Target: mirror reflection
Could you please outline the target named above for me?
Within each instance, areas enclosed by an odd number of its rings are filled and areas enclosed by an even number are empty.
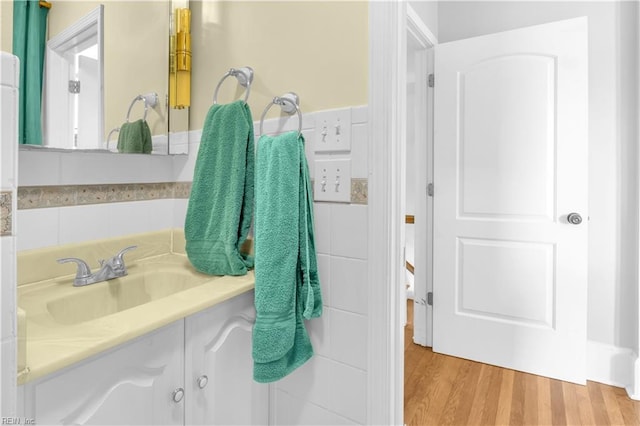
[[[25,140],[28,144],[67,149],[97,149],[115,152],[148,152],[151,146],[153,154],[182,153],[169,148],[169,133],[188,129],[188,107],[178,110],[168,109],[170,40],[173,5],[171,1],[51,1],[46,20],[46,32],[47,52],[43,71],[42,142]],[[134,134],[144,140],[144,151],[127,148],[118,150],[118,140],[123,147],[123,136]],[[7,30],[3,28],[3,38]]]

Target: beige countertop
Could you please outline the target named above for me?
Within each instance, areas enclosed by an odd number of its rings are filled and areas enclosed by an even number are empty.
[[[98,243],[99,247],[111,249],[107,253],[115,253],[111,246],[122,248],[132,243],[152,241],[153,250],[140,245],[139,257],[125,255],[129,276],[80,287],[73,287],[74,274],[48,278],[35,282],[18,282],[18,308],[26,313],[18,317],[19,335],[26,336],[26,341],[18,355],[18,366],[27,365],[18,375],[18,384],[23,384],[51,373],[217,304],[255,288],[253,270],[244,276],[208,276],[195,271],[184,253],[184,239],[174,230],[169,230]],[[63,246],[19,255],[19,270],[34,267],[46,257],[51,270],[59,272],[62,265],[51,266],[51,258],[72,256],[84,258],[81,244],[71,248]],[[133,285],[127,280],[146,276],[149,284]],[[149,296],[149,286],[156,282],[153,295]],[[165,244],[165,238],[169,238],[170,244]],[[130,305],[122,306],[123,301]]]

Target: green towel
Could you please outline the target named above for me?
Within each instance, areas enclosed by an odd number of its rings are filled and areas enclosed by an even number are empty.
[[[255,297],[256,319],[253,330],[254,381],[265,383],[280,380],[312,357],[314,351],[302,320],[320,316],[322,312],[322,300],[319,282],[314,238],[313,205],[309,174],[305,154],[303,137],[296,132],[290,132],[275,137],[262,136],[258,143],[256,163],[255,266]]]
[[[230,104],[222,105],[215,104],[210,108],[204,124],[185,221],[186,252],[191,263],[198,271],[212,275],[246,275],[248,268],[253,267],[253,257],[240,253],[240,248],[247,238],[251,225],[254,197],[254,144],[252,115],[247,104],[241,100]]]
[[[119,132],[117,147],[118,151],[122,153],[151,153],[152,149],[152,141],[150,129],[146,121],[142,119],[140,119],[133,122],[127,122],[122,125]]]

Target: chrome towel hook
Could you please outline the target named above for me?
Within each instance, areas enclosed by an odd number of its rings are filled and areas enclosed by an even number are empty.
[[[217,98],[219,89],[223,82],[227,77],[232,76],[236,78],[241,86],[246,88],[246,94],[245,92],[244,102],[246,103],[249,97],[251,86],[253,80],[254,72],[251,67],[246,66],[237,69],[232,67],[221,79],[217,85],[214,92],[213,100],[213,104],[217,104]]]
[[[302,125],[302,116],[301,111],[299,107],[299,98],[297,94],[293,92],[289,92],[279,97],[274,97],[271,103],[267,105],[262,114],[260,122],[260,135],[264,134],[263,133],[263,125],[264,119],[269,109],[274,105],[279,105],[284,113],[291,115],[296,112],[298,116],[299,122],[298,130],[298,134],[301,135]]]

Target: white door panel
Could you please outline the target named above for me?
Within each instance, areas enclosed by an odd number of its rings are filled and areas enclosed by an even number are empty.
[[[436,51],[434,174],[434,351],[584,384],[586,375],[587,193],[587,26],[586,17],[437,45]],[[572,212],[579,212],[585,221],[578,225],[569,224],[566,218]]]

